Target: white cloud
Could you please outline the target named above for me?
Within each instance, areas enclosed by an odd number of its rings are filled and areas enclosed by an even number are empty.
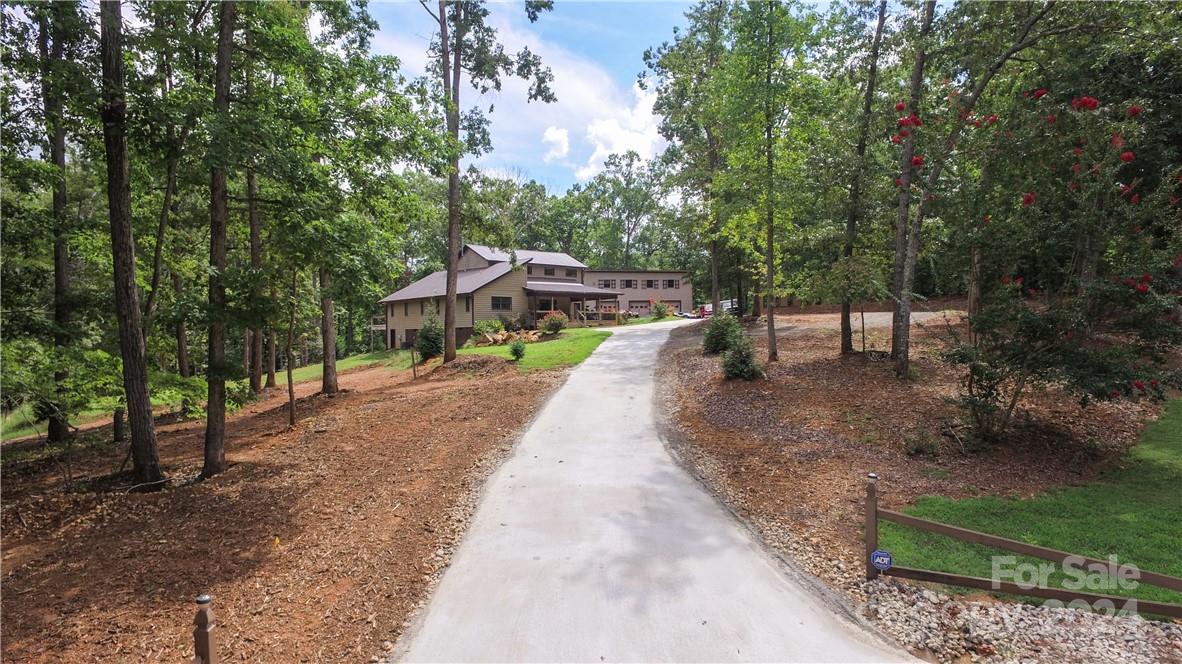
[[[543,184],[567,186],[572,177],[585,181],[601,170],[603,161],[612,153],[633,150],[648,159],[664,148],[652,113],[653,95],[621,82],[597,62],[540,37],[524,23],[524,19],[503,5],[494,5],[489,20],[508,54],[527,46],[554,73],[551,88],[558,100],[554,103],[528,102],[528,82],[512,76],[502,77],[502,90],[479,95],[465,82],[460,96],[463,107],[495,108],[488,117],[494,151],[468,161],[482,169],[518,167]],[[389,22],[374,40],[375,51],[396,55],[401,59],[406,76],[423,74],[428,64],[426,52],[433,32],[428,16],[423,15],[422,22]]]
[[[543,141],[551,146],[543,158],[544,162],[549,162],[564,158],[570,153],[569,133],[567,129],[553,126],[548,126],[543,134]]]
[[[612,113],[606,117],[597,118],[587,125],[587,140],[594,145],[594,150],[585,164],[576,171],[576,176],[581,180],[589,179],[602,170],[604,160],[612,154],[635,150],[643,159],[651,159],[663,142],[658,130],[658,122],[652,111],[656,93],[645,91],[634,85],[633,92],[635,102],[630,108],[612,109]]]

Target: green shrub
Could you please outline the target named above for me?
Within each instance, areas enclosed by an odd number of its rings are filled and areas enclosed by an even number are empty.
[[[909,456],[936,456],[939,449],[939,444],[937,440],[926,431],[922,431],[917,434],[911,435],[906,433],[903,438],[905,453]]]
[[[717,313],[709,319],[704,335],[703,346],[705,351],[712,354],[722,353],[731,348],[735,341],[744,335],[742,327],[737,318],[726,313]]]
[[[442,355],[444,350],[444,333],[443,326],[436,313],[433,311],[429,312],[417,334],[414,345],[422,360],[427,360]]]
[[[479,320],[474,323],[473,328],[474,336],[480,337],[487,334],[494,335],[503,332],[505,329],[504,323],[496,319],[490,320]]]
[[[653,301],[650,305],[650,312],[654,319],[659,320],[669,316],[671,313],[671,306],[662,301]]]
[[[731,342],[731,346],[723,355],[722,363],[724,374],[727,379],[734,379],[753,380],[764,375],[762,369],[756,361],[754,347],[746,335],[740,334]]]
[[[554,334],[559,332],[567,326],[569,322],[569,318],[562,311],[551,311],[543,318],[541,327],[547,334]]]
[[[509,350],[511,355],[515,361],[519,361],[524,357],[526,350],[526,345],[523,339],[517,339],[509,344]]]

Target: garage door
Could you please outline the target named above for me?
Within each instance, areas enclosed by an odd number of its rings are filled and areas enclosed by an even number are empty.
[[[650,308],[648,300],[641,300],[639,301],[629,301],[629,312],[635,314],[644,316],[650,314]]]
[[[681,300],[665,300],[664,303],[670,307],[671,307],[673,311],[678,312],[682,312],[681,305]]]
[[[403,348],[408,348],[413,346],[417,335],[418,329],[407,329],[405,335],[405,339],[403,344]]]

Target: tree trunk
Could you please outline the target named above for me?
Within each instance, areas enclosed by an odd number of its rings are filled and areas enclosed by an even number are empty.
[[[772,4],[769,9],[767,39],[767,56],[765,76],[765,138],[766,160],[765,170],[766,186],[766,307],[768,342],[768,362],[778,361],[778,352],[775,328],[774,312],[775,264],[774,231],[775,194],[774,177],[774,161],[773,118],[771,93],[774,50],[774,16],[771,10],[777,5]]]
[[[54,348],[60,351],[70,344],[69,260],[68,229],[66,217],[67,193],[65,175],[65,126],[62,114],[60,71],[64,58],[65,28],[62,14],[66,7],[51,3],[52,20],[48,21],[43,17],[39,19],[38,45],[39,49],[42,99],[49,147],[48,158],[56,173],[52,196],[54,276],[53,288]],[[67,415],[60,404],[54,404],[50,410],[47,435],[49,442],[62,442],[70,435]],[[64,369],[55,371],[54,381],[58,391],[69,374]]]
[[[444,364],[456,358],[456,314],[459,252],[460,248],[460,192],[459,155],[452,159],[448,180],[448,222],[446,291],[444,323]],[[441,49],[440,57],[446,108],[446,126],[448,134],[458,145],[459,137],[459,90],[460,86],[463,31],[463,3],[453,4],[456,20],[457,31],[453,45],[449,43],[447,11],[449,3],[445,0],[439,0],[438,5]]]
[[[967,311],[969,319],[968,333],[970,344],[976,344],[974,317],[980,312],[982,267],[983,260],[982,251],[978,245],[971,248]]]
[[[335,395],[338,391],[336,364],[336,339],[334,303],[330,293],[331,285],[331,275],[327,269],[320,268],[320,290],[322,315],[321,328],[323,348],[323,359],[322,392],[327,395]]]
[[[125,433],[126,409],[123,407],[118,407],[114,409],[113,418],[113,434],[112,436],[113,442],[123,442],[125,439]]]
[[[227,176],[224,164],[217,163],[211,170],[210,256],[209,299],[210,317],[208,337],[208,384],[207,423],[204,442],[204,463],[200,477],[209,478],[225,470],[225,399],[226,289],[224,281],[226,266]],[[215,109],[224,119],[229,115],[231,76],[231,61],[236,10],[235,0],[224,0],[220,6],[218,41],[215,70]]]
[[[872,105],[876,84],[880,46],[885,19],[887,2],[882,0],[879,7],[878,18],[871,48],[867,83],[863,101],[863,110],[856,149],[856,160],[854,173],[851,181],[843,250],[843,256],[848,258],[853,256],[857,232],[857,226],[861,212],[861,186],[865,168],[865,155],[872,114]],[[851,319],[851,302],[847,297],[841,304],[841,354],[849,354],[854,352]]]
[[[298,272],[293,267],[292,271],[289,310],[289,322],[287,334],[286,355],[286,368],[288,399],[289,427],[295,427],[295,410],[296,406],[294,388],[293,372],[294,356],[293,346],[294,340],[294,330],[296,322],[297,296]]]
[[[895,260],[892,283],[894,296],[891,355],[896,361],[896,376],[906,377],[909,372],[908,344],[909,340],[910,300],[904,293],[904,273],[909,247],[910,189],[914,170],[913,161],[917,128],[913,128],[904,142],[900,163],[900,187],[898,212],[896,222]],[[935,4],[934,0],[928,0],[924,6],[910,83],[910,112],[918,116],[927,55],[925,43],[933,20]]]
[[[262,274],[262,246],[260,230],[260,223],[257,199],[258,189],[256,174],[252,168],[247,170],[247,189],[251,268],[255,276],[253,283],[256,296],[261,296]],[[263,337],[261,327],[248,330],[251,341],[250,350],[250,363],[248,368],[250,388],[253,393],[258,394],[262,388],[262,367]]]
[[[276,369],[277,351],[276,346],[277,340],[275,332],[273,328],[268,328],[267,333],[267,353],[268,357],[267,370],[266,388],[273,388],[277,385],[276,376]]]
[[[132,229],[131,194],[126,132],[126,103],[124,97],[124,72],[121,9],[120,0],[104,0],[100,5],[102,73],[103,77],[103,132],[107,171],[107,193],[112,246],[115,302],[123,367],[123,380],[132,439],[131,445],[134,473],[138,485],[162,480],[148,386],[147,368],[135,273],[135,246]]]
[[[163,270],[163,249],[165,242],[170,210],[177,184],[177,156],[170,156],[166,168],[166,178],[164,195],[158,221],[155,246],[153,254],[152,274],[144,308],[143,325],[142,333],[144,337],[146,346]]]
[[[183,317],[178,316],[174,329],[177,348],[177,360],[178,374],[182,377],[189,377],[191,374],[187,352],[187,331],[186,324]],[[171,278],[174,294],[177,300],[181,298],[183,291],[182,281],[179,274],[174,269],[171,273]]]

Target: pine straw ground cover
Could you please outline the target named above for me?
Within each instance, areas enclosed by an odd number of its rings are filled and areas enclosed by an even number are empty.
[[[455,366],[429,378],[411,382],[408,373],[373,367],[341,375],[343,394],[331,399],[312,394],[318,385],[301,385],[297,427],[288,431],[284,395],[279,392],[231,417],[228,423],[228,472],[200,484],[189,481],[200,469],[203,426],[199,421],[160,426],[161,459],[175,484],[154,494],[108,490],[130,483],[109,475],[124,453],[113,446],[101,446],[75,460],[75,486],[65,491],[53,465],[6,464],[3,470],[3,660],[16,662],[181,661],[192,657],[193,597],[206,591],[214,596],[222,657],[227,661],[274,662],[364,661],[385,651],[426,592],[464,526],[482,480],[510,448],[519,431],[563,377],[560,372],[521,373],[492,358],[474,358],[476,367]]]
[[[956,424],[961,412],[946,400],[956,393],[957,377],[938,357],[940,345],[931,329],[944,323],[930,319],[912,338],[914,381],[895,380],[892,363],[870,355],[840,356],[835,317],[794,316],[783,322],[797,325],[779,338],[780,361],[766,367],[768,378],[751,382],[723,380],[718,358],[701,354],[701,326],[676,329],[659,372],[668,405],[670,438],[675,451],[696,474],[760,532],[769,543],[799,561],[806,569],[857,596],[861,593],[863,504],[867,472],[879,473],[880,506],[899,510],[924,495],[1028,497],[1057,485],[1082,485],[1116,462],[1118,455],[1136,442],[1144,420],[1157,414],[1157,406],[1129,401],[1080,406],[1077,401],[1051,390],[1032,393],[1024,402],[1012,444],[972,453],[961,449],[968,433]],[[870,347],[885,350],[889,344],[889,328],[869,329]],[[766,340],[761,328],[751,330],[761,362],[766,358]],[[907,449],[935,449],[935,454],[907,455]]]

